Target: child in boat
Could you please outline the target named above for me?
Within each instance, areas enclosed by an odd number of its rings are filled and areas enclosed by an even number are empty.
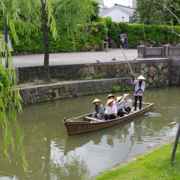
[[[132,108],[132,101],[129,97],[130,94],[124,94],[124,98],[123,96],[124,102],[124,108],[125,112],[130,113],[130,112]]]
[[[117,116],[117,106],[113,103],[114,99],[109,99],[107,102],[107,106],[105,110],[105,120],[115,119]]]
[[[113,99],[114,100],[113,103],[114,105],[116,105],[116,102],[115,102],[115,95],[112,94],[110,94],[107,96],[107,99],[109,100],[109,99]],[[107,107],[107,102],[104,108],[106,108]],[[108,102],[108,101],[107,101]]]
[[[93,118],[96,118],[101,120],[104,119],[105,114],[104,113],[104,108],[102,104],[101,105],[101,100],[97,99],[96,99],[91,103],[95,104],[95,110],[92,115]]]
[[[124,115],[124,107],[125,99],[124,101],[123,96],[119,96],[121,97],[117,97],[117,102],[116,102],[118,113],[117,115],[121,117],[125,116]]]
[[[134,108],[135,106],[134,110],[136,111],[137,107],[137,101],[139,97],[139,109],[143,108],[142,107],[142,97],[145,90],[145,84],[146,86],[145,81],[146,80],[142,75],[138,77],[136,81],[134,78],[135,78],[134,75],[132,81],[131,79],[131,84],[135,85],[134,100]]]

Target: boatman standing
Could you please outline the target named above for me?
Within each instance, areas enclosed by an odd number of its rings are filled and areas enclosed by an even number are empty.
[[[131,84],[135,85],[134,100],[134,104],[135,110],[134,108],[135,112],[137,108],[137,101],[139,97],[139,109],[143,108],[142,107],[142,97],[145,90],[145,86],[146,86],[145,82],[145,78],[141,75],[136,79],[138,80],[135,80],[135,76],[134,75],[132,81],[131,79]]]

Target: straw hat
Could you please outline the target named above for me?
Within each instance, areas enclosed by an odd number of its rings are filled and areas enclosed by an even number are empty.
[[[123,97],[124,96],[121,96],[117,97],[116,101],[119,102]]]
[[[97,102],[101,103],[101,100],[97,99],[96,99],[91,103],[94,104]]]
[[[108,100],[110,97],[113,97],[114,99],[115,95],[111,94],[110,93],[107,97]]]
[[[107,105],[111,104],[110,103],[114,101],[114,99],[110,99],[107,101]]]
[[[123,98],[129,97],[130,94],[124,94]]]
[[[141,80],[147,80],[141,75],[136,79]]]

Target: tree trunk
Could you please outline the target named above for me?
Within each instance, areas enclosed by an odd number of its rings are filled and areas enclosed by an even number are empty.
[[[46,9],[45,9],[46,7],[46,2],[42,4],[42,29],[43,33],[44,45],[44,75],[43,77],[44,81],[50,81],[49,63],[49,43],[48,30],[47,21],[48,23]]]

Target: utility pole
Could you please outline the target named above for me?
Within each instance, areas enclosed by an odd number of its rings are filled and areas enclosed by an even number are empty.
[[[5,47],[5,67],[8,68],[8,52],[7,48],[8,40],[7,27],[6,21],[6,17],[5,15],[4,24],[4,34],[5,44],[6,42]]]

